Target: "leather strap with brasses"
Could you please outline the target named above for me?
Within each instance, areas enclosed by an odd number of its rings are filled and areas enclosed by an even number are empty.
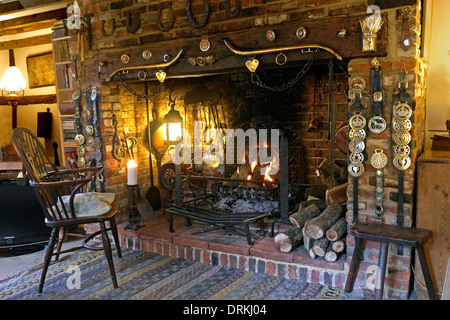
[[[385,98],[384,87],[383,89],[382,72],[381,65],[377,58],[373,58],[371,62],[373,66],[370,71],[371,97],[371,103],[372,115],[368,123],[368,127],[371,132],[375,133],[379,133],[383,132],[386,128],[386,122],[383,116],[383,110]]]

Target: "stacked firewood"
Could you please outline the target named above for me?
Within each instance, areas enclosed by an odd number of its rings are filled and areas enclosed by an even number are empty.
[[[328,204],[322,200],[310,200],[301,203],[298,211],[290,215],[289,219],[292,223],[293,227],[277,234],[274,238],[276,248],[281,252],[289,252],[298,247],[303,245],[312,258],[321,257],[328,261],[335,262],[344,251],[346,246],[347,224],[345,217],[344,207],[338,203]]]

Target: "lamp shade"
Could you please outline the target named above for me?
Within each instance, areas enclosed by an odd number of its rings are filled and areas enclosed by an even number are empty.
[[[175,110],[172,104],[171,110],[164,116],[163,127],[163,133],[164,141],[166,145],[173,145],[179,143],[182,139],[182,125],[183,119],[178,111]]]
[[[0,82],[0,89],[4,90],[5,91],[15,92],[20,91],[25,89],[26,85],[25,79],[24,78],[22,74],[18,68],[14,66],[10,66],[5,72]]]

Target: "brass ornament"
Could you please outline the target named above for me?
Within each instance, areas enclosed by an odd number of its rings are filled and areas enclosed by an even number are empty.
[[[81,93],[79,89],[77,89],[73,91],[72,94],[72,98],[73,100],[77,100],[79,97],[80,99]]]
[[[364,116],[360,113],[355,112],[353,116],[351,117],[349,121],[349,125],[352,129],[356,129],[356,130],[364,128],[366,124],[366,120]]]
[[[364,141],[358,142],[354,141],[350,141],[349,144],[349,149],[351,153],[361,153],[363,152],[365,148],[365,144]]]
[[[95,145],[95,138],[92,136],[88,136],[86,139],[86,146],[90,148],[93,148]]]
[[[410,153],[410,147],[407,145],[397,145],[394,147],[394,151],[395,155],[404,156],[408,156]]]
[[[364,161],[364,154],[362,153],[350,153],[349,158],[350,163],[355,164],[363,163]]]
[[[91,92],[91,99],[92,101],[96,99],[97,95],[97,89],[98,88],[94,87]]]
[[[210,155],[205,155],[202,160],[202,167],[207,170],[216,170],[220,165],[220,157],[213,154],[208,154]]]
[[[377,50],[377,34],[384,22],[381,18],[380,12],[376,12],[376,13],[365,17],[365,18],[360,21],[360,24],[363,35],[362,36],[362,52],[375,51]]]
[[[122,63],[126,64],[130,62],[131,58],[128,54],[123,54],[121,57],[121,59]]]
[[[379,61],[377,57],[374,57],[371,61],[370,63],[373,67],[378,68],[381,66],[381,62]]]
[[[83,156],[79,156],[77,160],[79,166],[83,168],[83,166],[84,168],[86,164],[86,160]]]
[[[349,132],[349,137],[352,141],[359,142],[364,141],[365,137],[366,139],[366,134],[365,130],[361,129],[351,129]]]
[[[355,93],[362,93],[366,86],[366,82],[362,76],[358,74],[356,74],[349,78],[349,89]]]
[[[277,56],[276,55],[275,61],[277,65],[284,65],[287,61],[287,56],[280,52]],[[281,56],[281,60],[280,58]]]
[[[140,70],[138,73],[138,76],[139,80],[143,81],[144,80],[145,80],[147,75],[145,71],[144,70]]]
[[[379,102],[383,101],[383,93],[381,92],[375,92],[373,95],[374,101]]]
[[[400,103],[393,107],[393,117],[398,120],[406,120],[410,118],[412,114],[412,110],[410,106],[406,103]]]
[[[147,49],[148,50],[144,50],[142,54],[143,58],[147,60],[151,59],[152,56],[152,52],[151,51]]]
[[[247,68],[248,68],[251,73],[255,72],[259,64],[259,61],[256,59],[250,59],[252,60],[247,60],[245,64]]]
[[[379,133],[383,132],[386,128],[387,124],[386,125],[386,120],[381,116],[374,116],[369,120],[368,127],[371,132],[375,133]]]
[[[75,142],[79,145],[83,145],[85,141],[85,137],[81,134],[77,134],[74,139],[75,139]]]
[[[269,30],[266,32],[266,36],[267,40],[270,40],[268,41],[272,42],[276,39],[276,35],[274,31],[273,30]]]
[[[393,141],[398,145],[408,145],[411,140],[411,136],[409,133],[405,133],[395,132],[393,135]]]
[[[409,156],[398,155],[394,157],[393,162],[394,167],[398,169],[399,170],[405,170],[409,168],[411,164],[411,160],[409,157]]]
[[[410,131],[412,127],[412,124],[410,120],[408,119],[402,120],[397,118],[393,120],[392,125],[394,131],[404,133]]]
[[[92,135],[94,133],[94,129],[93,126],[89,125],[87,126],[86,127],[86,132],[88,135]]]
[[[352,164],[352,163],[348,165],[348,173],[354,177],[358,177],[362,175],[364,172],[364,166],[362,163],[356,164]]]
[[[302,26],[300,27],[296,30],[296,34],[297,38],[301,40],[305,38],[307,34],[307,33],[306,29]]]
[[[214,56],[210,55],[211,56],[200,57],[202,56],[196,57],[188,57],[188,61],[193,67],[198,66],[202,67],[207,65],[209,64],[213,64],[215,63],[215,59]]]
[[[163,71],[158,71],[157,73],[156,71],[156,75],[157,79],[161,82],[159,83],[163,83],[166,77],[166,73]]]
[[[344,27],[342,28],[338,31],[337,36],[341,39],[345,39],[347,35],[347,29],[345,29]]]
[[[387,157],[382,149],[375,149],[375,153],[372,156],[370,160],[372,166],[376,169],[380,169],[384,168],[387,164],[388,160]]]
[[[211,46],[210,43],[209,39],[207,38],[203,38],[200,42],[199,47],[201,51],[205,52],[209,50]]]
[[[81,145],[80,144],[77,148],[77,154],[79,157],[83,157],[85,154],[85,148]]]

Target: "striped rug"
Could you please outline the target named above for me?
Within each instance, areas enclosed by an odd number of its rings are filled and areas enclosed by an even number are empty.
[[[113,288],[106,260],[103,252],[79,251],[50,265],[42,294],[36,292],[41,273],[40,267],[30,271],[16,279],[0,286],[0,300],[168,300],[347,300],[354,299],[340,289],[308,283],[298,280],[287,279],[221,266],[205,265],[199,262],[135,250],[123,249],[123,259],[118,259],[114,251],[114,262],[119,288]]]

